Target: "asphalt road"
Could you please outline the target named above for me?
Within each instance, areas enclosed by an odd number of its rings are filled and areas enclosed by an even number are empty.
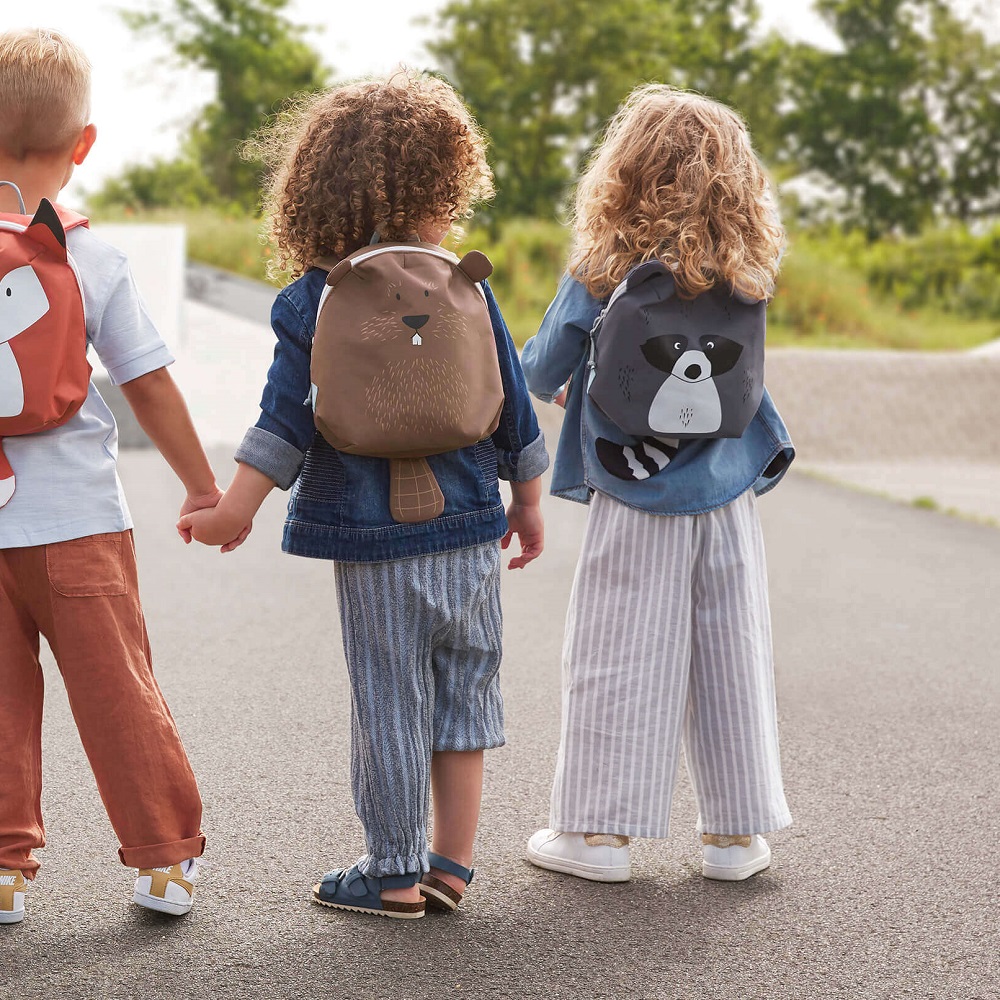
[[[348,786],[349,698],[329,565],[282,555],[278,549],[284,498],[270,498],[247,545],[231,556],[182,546],[172,530],[180,493],[155,452],[127,452],[121,466],[136,519],[143,593],[159,676],[201,781],[210,851],[196,909],[185,919],[162,918],[130,904],[132,876],[116,862],[116,844],[75,734],[58,673],[46,663],[45,805],[49,841],[24,924],[0,929],[0,998],[444,998],[807,998],[1000,998],[1000,758],[1000,614],[1000,531],[794,476],[761,503],[769,547],[783,758],[794,827],[772,837],[772,869],[744,884],[720,884],[701,879],[690,784],[683,778],[675,801],[673,838],[635,846],[631,884],[602,886],[536,870],[521,859],[525,838],[545,820],[558,731],[562,623],[585,511],[562,501],[547,501],[548,547],[542,561],[505,579],[507,652],[503,669],[509,744],[490,754],[476,877],[459,913],[403,923],[320,909],[307,901],[314,877],[359,855],[363,845]]]

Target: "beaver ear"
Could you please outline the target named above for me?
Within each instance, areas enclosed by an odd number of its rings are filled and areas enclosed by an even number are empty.
[[[328,286],[334,287],[352,270],[353,262],[351,259],[344,259],[333,268],[329,273],[326,282]]]
[[[25,235],[35,242],[44,246],[56,255],[59,259],[64,261],[68,260],[65,230],[54,208],[48,199],[43,198],[34,216],[25,231]]]
[[[493,266],[484,253],[473,249],[463,257],[457,266],[472,282],[477,283],[489,277],[493,271]]]

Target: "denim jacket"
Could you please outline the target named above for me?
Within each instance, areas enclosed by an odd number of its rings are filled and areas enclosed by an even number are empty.
[[[346,454],[333,449],[316,430],[309,398],[311,349],[318,306],[327,272],[313,268],[279,293],[272,309],[272,326],[278,340],[262,398],[260,419],[247,433],[236,454],[236,461],[253,466],[283,489],[292,488],[282,545],[286,552],[309,557],[362,562],[391,560],[459,548],[496,540],[506,534],[507,524],[497,478],[523,482],[539,476],[548,466],[548,457],[529,397],[515,349],[488,284],[483,283],[496,342],[505,397],[500,423],[493,436],[472,446],[428,458],[446,501],[443,514],[435,519],[417,524],[399,524],[389,513],[389,460]]]
[[[662,470],[641,481],[620,479],[607,471],[597,457],[595,443],[598,436],[623,445],[638,445],[638,439],[628,437],[600,412],[586,393],[590,331],[604,303],[594,298],[581,283],[565,275],[537,333],[525,346],[521,360],[530,391],[549,403],[570,378],[566,411],[554,464],[551,491],[555,495],[587,504],[594,489],[611,496],[624,504],[653,514],[684,515],[703,513],[726,505],[752,487],[759,496],[777,484],[793,459],[795,453],[786,429],[766,389],[758,412],[740,438],[682,440],[677,453]]]

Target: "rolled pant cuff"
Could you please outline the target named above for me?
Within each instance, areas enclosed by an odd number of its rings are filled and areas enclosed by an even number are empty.
[[[203,834],[186,839],[167,843],[140,847],[121,847],[118,853],[123,864],[128,867],[139,868],[166,867],[194,857],[200,857],[205,850],[206,839]]]
[[[429,870],[429,865],[426,850],[420,854],[416,853],[404,856],[398,854],[388,858],[377,859],[370,855],[358,862],[358,867],[364,875],[375,877],[410,874],[415,872],[421,874]]]
[[[40,863],[33,857],[26,859],[21,859],[11,858],[6,860],[0,861],[0,868],[5,868],[11,870],[19,870],[27,881],[33,881],[40,867]]]

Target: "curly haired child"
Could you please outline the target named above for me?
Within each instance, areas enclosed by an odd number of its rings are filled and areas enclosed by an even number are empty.
[[[455,909],[469,880],[482,786],[483,750],[505,742],[498,672],[501,657],[500,550],[517,533],[522,551],[509,565],[522,568],[543,550],[539,476],[549,463],[513,345],[488,285],[484,283],[505,397],[499,429],[479,444],[428,458],[445,498],[444,514],[418,524],[397,524],[390,513],[388,460],[338,452],[317,432],[310,407],[310,361],[317,311],[328,273],[312,263],[341,259],[374,239],[440,243],[454,222],[493,191],[482,136],[453,89],[437,79],[400,72],[389,79],[340,86],[295,108],[261,144],[275,169],[270,192],[270,213],[278,263],[297,276],[278,296],[271,315],[277,342],[262,401],[262,414],[237,451],[238,471],[215,513],[182,518],[178,526],[199,541],[232,550],[246,538],[255,512],[273,487],[293,488],[282,548],[289,553],[332,560],[352,695],[352,786],[356,808],[365,830],[368,853],[353,865],[328,873],[313,889],[313,899],[323,905],[393,917],[422,917],[427,904]],[[504,513],[497,476],[510,480],[513,502]],[[432,788],[434,808],[433,851],[428,852],[426,827]]]
[[[777,484],[794,455],[786,430],[766,391],[755,416],[740,438],[621,442],[619,465],[601,459],[596,441],[622,437],[586,393],[590,330],[613,290],[633,267],[653,259],[666,264],[683,299],[724,291],[742,301],[768,299],[777,273],[784,237],[745,126],[734,112],[710,99],[657,84],[638,88],[619,110],[578,185],[569,272],[522,359],[528,385],[542,400],[563,402],[566,412],[553,472],[552,493],[591,505],[568,613],[564,651],[562,731],[551,802],[550,827],[532,835],[526,855],[537,866],[603,882],[630,878],[629,837],[662,838],[668,835],[671,800],[682,741],[700,813],[704,876],[724,880],[742,880],[768,866],[771,851],[761,834],[790,824],[780,772],[765,558],[755,498]]]

